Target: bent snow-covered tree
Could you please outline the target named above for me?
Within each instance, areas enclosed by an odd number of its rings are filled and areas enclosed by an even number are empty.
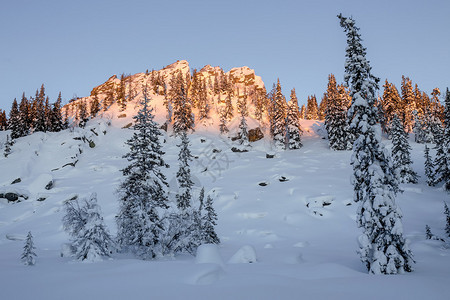
[[[114,242],[109,233],[101,215],[101,211],[100,207],[97,203],[97,197],[96,193],[92,193],[90,197],[85,200],[83,211],[85,215],[85,222],[82,227],[77,233],[77,236],[73,243],[75,250],[75,256],[78,260],[99,261],[104,257],[109,257],[114,249]]]
[[[395,202],[395,197],[398,190],[398,183],[388,151],[384,147],[381,141],[381,127],[376,121],[375,96],[379,79],[371,74],[371,68],[366,58],[366,49],[362,46],[359,30],[352,18],[346,18],[339,14],[340,24],[347,36],[347,44],[344,81],[350,86],[352,103],[348,116],[352,118],[351,129],[356,133],[351,162],[353,169],[352,181],[354,188],[354,200],[360,204],[357,210],[357,220],[358,226],[363,228],[363,233],[359,238],[360,247],[359,252],[362,261],[370,273],[377,274],[394,274],[412,271],[412,254],[404,239],[401,218],[401,212]]]
[[[161,134],[157,124],[153,119],[152,109],[148,104],[147,88],[144,86],[142,107],[134,118],[136,123],[133,127],[136,131],[130,139],[125,142],[130,147],[130,151],[123,156],[131,163],[121,171],[125,178],[117,190],[119,197],[120,208],[117,218],[118,232],[117,237],[119,245],[124,251],[129,250],[144,259],[150,259],[161,253],[161,241],[165,232],[162,219],[162,212],[168,208],[168,197],[165,189],[168,185],[165,176],[161,171],[161,167],[168,167],[163,158],[163,153],[159,138]]]

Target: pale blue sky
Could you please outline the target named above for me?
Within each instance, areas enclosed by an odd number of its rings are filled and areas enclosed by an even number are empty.
[[[0,0],[0,108],[9,110],[13,99],[21,97],[23,91],[30,96],[44,83],[51,101],[55,100],[60,90],[65,101],[76,95],[87,96],[93,87],[102,83],[114,74],[143,72],[147,69],[159,69],[180,59],[188,60],[192,68],[200,68],[207,64],[221,66],[226,72],[233,67],[248,66],[261,76],[269,90],[276,79],[280,78],[284,94],[288,96],[291,88],[295,87],[300,100],[303,104],[309,94],[316,94],[320,99],[325,90],[328,74],[334,73],[338,81],[342,81],[345,55],[345,36],[336,17],[338,13],[356,18],[375,75],[395,83],[399,89],[402,73],[410,78],[429,94],[435,86],[443,90],[450,85],[450,0],[406,1],[342,1],[336,0],[316,1],[248,1],[244,0],[212,1],[201,0],[181,1],[124,1],[107,0],[72,1],[58,0],[50,1]]]

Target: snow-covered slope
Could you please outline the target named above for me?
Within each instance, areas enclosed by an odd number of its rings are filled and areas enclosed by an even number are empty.
[[[13,203],[0,198],[0,299],[293,299],[447,299],[450,292],[450,252],[441,241],[426,240],[424,229],[427,223],[436,235],[444,235],[443,203],[449,196],[439,188],[426,187],[423,169],[423,146],[412,142],[414,167],[421,177],[418,185],[402,185],[405,192],[396,198],[404,213],[403,221],[405,236],[410,240],[417,264],[413,273],[395,276],[369,276],[356,253],[356,239],[360,232],[355,223],[355,206],[352,202],[352,187],[349,181],[351,170],[349,163],[351,152],[329,150],[326,141],[317,134],[322,124],[315,121],[302,121],[304,147],[299,150],[275,152],[267,138],[252,143],[251,150],[245,153],[231,152],[233,142],[207,126],[199,126],[190,137],[192,153],[196,158],[191,165],[197,192],[202,185],[214,198],[219,220],[217,230],[222,243],[217,247],[202,247],[197,258],[186,256],[154,261],[142,261],[126,255],[115,255],[113,259],[97,263],[81,263],[60,255],[61,244],[68,242],[68,235],[62,230],[63,202],[77,195],[84,197],[96,191],[107,224],[112,233],[116,232],[115,217],[118,206],[115,190],[122,177],[120,171],[127,163],[121,157],[127,150],[124,141],[132,135],[132,130],[122,128],[130,122],[134,107],[129,104],[122,119],[104,112],[103,117],[89,121],[85,129],[75,128],[57,133],[38,133],[17,140],[8,158],[0,158],[0,192],[21,191],[29,199]],[[169,182],[174,186],[179,141],[168,132],[165,136],[164,149],[170,168],[165,170]],[[23,266],[19,259],[28,230],[33,233],[38,263],[32,267]],[[164,118],[158,111],[160,98],[154,98],[160,123]],[[6,141],[6,133],[0,131],[0,142]],[[266,158],[267,153],[275,154],[275,158]],[[45,189],[50,180],[53,186]],[[11,185],[19,177],[20,182]]]

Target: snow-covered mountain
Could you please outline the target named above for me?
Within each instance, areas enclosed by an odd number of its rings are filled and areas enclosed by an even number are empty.
[[[63,204],[67,199],[88,197],[93,191],[97,193],[105,221],[112,234],[117,232],[115,218],[118,212],[117,187],[123,178],[120,170],[128,164],[122,157],[128,150],[124,142],[134,133],[129,127],[137,110],[142,85],[153,77],[150,72],[132,75],[130,81],[135,97],[122,109],[116,102],[102,109],[98,116],[89,120],[84,128],[75,127],[60,132],[38,133],[17,139],[8,157],[0,157],[0,294],[2,299],[150,299],[378,299],[382,297],[397,299],[447,299],[450,292],[450,251],[446,242],[425,239],[425,225],[429,225],[434,234],[444,237],[445,221],[443,203],[448,201],[448,195],[440,189],[427,186],[423,166],[423,146],[411,140],[413,167],[421,177],[418,184],[402,185],[403,193],[398,195],[397,202],[402,209],[404,232],[417,261],[414,272],[396,276],[378,276],[368,275],[357,254],[357,236],[362,232],[356,226],[355,218],[356,208],[352,201],[353,191],[350,181],[350,151],[331,151],[322,134],[322,122],[302,120],[304,146],[300,150],[276,151],[268,134],[266,120],[258,121],[251,110],[248,120],[250,128],[261,127],[266,137],[251,143],[249,152],[233,152],[233,129],[238,126],[236,118],[228,123],[231,130],[228,135],[219,135],[217,117],[212,113],[209,122],[196,124],[195,131],[189,135],[194,160],[191,165],[196,195],[204,185],[207,194],[213,196],[218,219],[217,232],[222,242],[218,247],[200,247],[197,257],[186,255],[152,261],[144,261],[122,254],[113,255],[113,259],[95,263],[82,263],[61,255],[62,245],[70,240],[62,228]],[[170,125],[162,138],[166,162],[171,166],[165,170],[173,201],[179,139],[171,134]],[[264,85],[251,69],[244,67],[228,71],[237,89],[264,90]],[[23,266],[19,260],[28,230],[33,233],[37,256],[36,265],[32,267]],[[161,125],[167,122],[163,88],[161,84],[151,94],[156,119]],[[168,84],[175,71],[190,72],[186,61],[180,61],[152,74]],[[120,79],[113,77],[93,90],[102,104],[111,86],[119,87]],[[221,73],[221,69],[208,66],[199,71],[208,80]],[[76,104],[84,101],[91,104],[92,95],[67,104],[74,118]],[[220,95],[211,93],[215,105],[220,105]],[[0,143],[5,144],[7,132],[0,132]]]

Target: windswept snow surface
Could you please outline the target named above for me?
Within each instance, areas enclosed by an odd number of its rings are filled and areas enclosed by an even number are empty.
[[[444,201],[449,204],[449,195],[439,188],[426,186],[423,168],[423,145],[412,143],[413,168],[421,176],[417,185],[402,185],[404,193],[398,195],[397,201],[403,212],[403,227],[417,262],[414,273],[392,276],[368,275],[356,252],[357,238],[362,232],[356,226],[355,217],[356,205],[352,203],[350,151],[330,151],[327,142],[318,135],[319,122],[303,121],[303,149],[291,151],[275,151],[267,138],[254,143],[248,153],[231,152],[232,142],[206,127],[197,129],[190,137],[192,154],[197,157],[191,164],[197,194],[203,185],[207,193],[214,196],[218,220],[217,232],[222,242],[219,246],[202,246],[198,258],[186,255],[152,261],[144,261],[123,254],[95,263],[82,263],[60,255],[62,246],[70,240],[62,228],[63,202],[77,195],[87,197],[92,192],[97,192],[106,223],[113,234],[117,231],[115,221],[118,205],[115,190],[122,177],[120,170],[128,163],[120,157],[127,151],[124,141],[131,136],[133,130],[120,128],[128,121],[118,119],[108,120],[91,120],[85,129],[77,128],[58,133],[38,133],[17,140],[8,158],[0,158],[0,187],[2,191],[17,190],[27,194],[29,199],[16,203],[8,203],[6,199],[0,199],[0,299],[260,299],[447,299],[450,294],[450,251],[443,242],[425,239],[425,224],[429,225],[433,233],[443,237],[445,222],[443,211]],[[165,170],[173,196],[176,191],[174,186],[178,151],[176,138],[166,134],[164,148],[170,168]],[[25,266],[19,261],[27,231],[33,233],[37,257],[35,266]],[[0,142],[6,141],[6,133],[0,132]],[[54,183],[51,189],[44,188],[50,179]],[[265,153],[275,153],[275,158],[267,159]],[[11,185],[16,178],[21,178],[21,182]]]

